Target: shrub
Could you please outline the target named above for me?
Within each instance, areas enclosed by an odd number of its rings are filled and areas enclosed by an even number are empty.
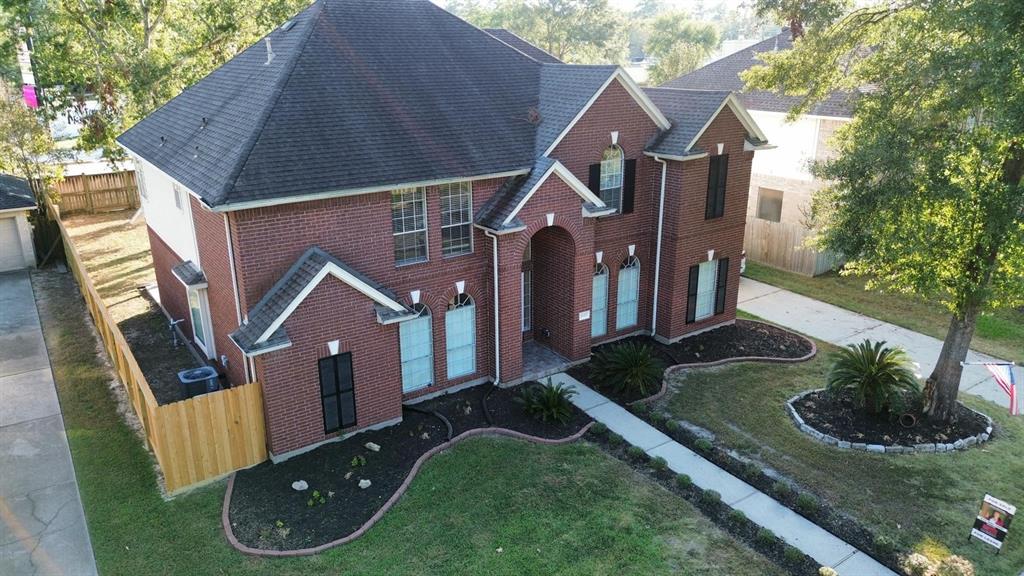
[[[660,387],[665,366],[654,354],[650,346],[633,342],[626,342],[620,344],[604,348],[598,352],[594,359],[591,372],[598,386],[624,394],[633,394],[645,397],[657,391]]]
[[[935,569],[934,576],[975,576],[975,570],[971,562],[961,556],[951,555],[942,560]]]
[[[756,464],[752,462],[747,462],[743,465],[742,474],[744,478],[751,479],[756,479],[760,475],[762,471],[760,467]]]
[[[805,514],[810,514],[815,512],[818,508],[818,500],[813,496],[806,493],[800,493],[796,499],[795,505],[797,510]]]
[[[594,422],[590,429],[591,432],[599,436],[603,436],[608,433],[608,429],[607,425],[601,422]]]
[[[668,431],[673,432],[677,431],[681,428],[680,421],[670,418],[664,423],[665,427]]]
[[[839,573],[834,569],[830,567],[826,566],[820,567],[818,572],[819,576],[839,576]]]
[[[734,509],[730,511],[728,516],[730,521],[737,524],[744,524],[747,520],[745,513],[738,509]]]
[[[774,533],[770,530],[762,527],[757,532],[755,539],[760,544],[765,546],[772,545],[776,542],[776,537]]]
[[[610,445],[615,447],[620,446],[625,442],[622,436],[614,432],[609,431],[607,439]]]
[[[859,344],[852,344],[834,353],[832,364],[827,377],[827,390],[831,395],[847,389],[853,392],[855,402],[870,413],[901,412],[908,407],[907,396],[919,399],[921,391],[917,380],[909,366],[909,358],[904,350],[898,347],[887,347],[885,341],[873,342],[866,340]]]
[[[705,438],[700,438],[695,441],[694,445],[697,449],[702,452],[711,452],[714,447],[713,443],[709,440]]]
[[[803,561],[804,555],[802,551],[795,547],[788,545],[786,545],[784,549],[784,556],[785,560],[791,564],[796,564]]]
[[[912,553],[903,561],[902,566],[903,572],[909,576],[931,576],[935,568],[935,563],[926,556],[920,553]]]
[[[686,474],[678,474],[676,477],[676,483],[679,488],[686,489],[692,486],[692,481],[691,477]]]
[[[790,486],[784,482],[777,481],[772,484],[771,490],[772,494],[777,498],[786,498],[793,492]]]
[[[666,459],[662,457],[658,456],[651,459],[650,464],[651,468],[658,472],[664,471],[668,469],[668,463]]]
[[[650,411],[650,407],[642,403],[634,404],[629,407],[632,412],[637,415],[642,417],[647,416]]]
[[[649,416],[650,422],[655,425],[660,425],[665,423],[668,419],[668,415],[663,412],[657,411],[652,410]]]
[[[708,505],[716,505],[720,504],[721,500],[721,494],[714,490],[705,490],[701,493],[700,498],[702,502]]]
[[[554,384],[549,381],[544,384],[535,384],[525,388],[521,392],[516,401],[523,405],[526,412],[532,416],[546,423],[550,422],[564,424],[573,416],[571,398],[576,394],[575,390],[561,383]]]
[[[646,452],[641,448],[637,446],[629,446],[626,451],[627,455],[633,460],[638,462],[642,462],[646,460],[648,456]]]
[[[895,541],[890,537],[883,535],[876,535],[873,541],[873,547],[877,553],[884,556],[892,553],[896,547]]]

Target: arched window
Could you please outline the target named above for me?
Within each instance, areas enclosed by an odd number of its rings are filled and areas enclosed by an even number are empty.
[[[603,263],[596,264],[593,276],[592,289],[591,334],[592,338],[604,336],[607,332],[608,290],[608,281],[609,273],[608,268]]]
[[[600,190],[599,195],[606,205],[613,208],[617,211],[621,210],[623,183],[624,157],[622,149],[614,145],[604,150],[600,170]]]
[[[429,309],[422,304],[415,304],[412,309],[419,314],[416,318],[402,322],[399,328],[403,392],[407,393],[421,389],[433,384],[432,320]]]
[[[616,328],[618,330],[636,325],[638,318],[639,284],[640,267],[639,260],[634,256],[630,256],[621,265],[618,278],[617,295]]]
[[[466,294],[459,294],[450,301],[445,317],[446,330],[447,376],[449,380],[474,373],[476,356],[475,345],[475,305],[471,297]]]

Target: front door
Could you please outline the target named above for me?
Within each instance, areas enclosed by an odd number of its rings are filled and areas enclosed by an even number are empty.
[[[319,373],[325,434],[354,426],[356,422],[353,373],[351,352],[319,359]]]

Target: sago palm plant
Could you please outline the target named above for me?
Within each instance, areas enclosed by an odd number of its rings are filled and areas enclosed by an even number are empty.
[[[887,347],[885,341],[873,342],[866,340],[859,344],[852,344],[833,354],[833,361],[827,377],[827,391],[832,395],[844,390],[851,390],[858,405],[874,413],[903,411],[907,406],[908,395],[915,398],[920,395],[920,387],[917,379],[910,368],[909,358],[904,350],[898,347]]]
[[[665,365],[655,354],[650,346],[633,342],[627,342],[601,349],[595,357],[592,368],[592,375],[600,387],[626,394],[630,393],[643,397],[648,396],[660,388]]]

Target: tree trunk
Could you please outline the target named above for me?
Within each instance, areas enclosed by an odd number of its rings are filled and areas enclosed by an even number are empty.
[[[953,316],[937,362],[932,374],[928,377],[925,387],[925,412],[932,421],[954,422],[956,418],[957,396],[963,368],[961,364],[966,359],[974,331],[979,310],[977,306],[969,306],[963,317]]]

